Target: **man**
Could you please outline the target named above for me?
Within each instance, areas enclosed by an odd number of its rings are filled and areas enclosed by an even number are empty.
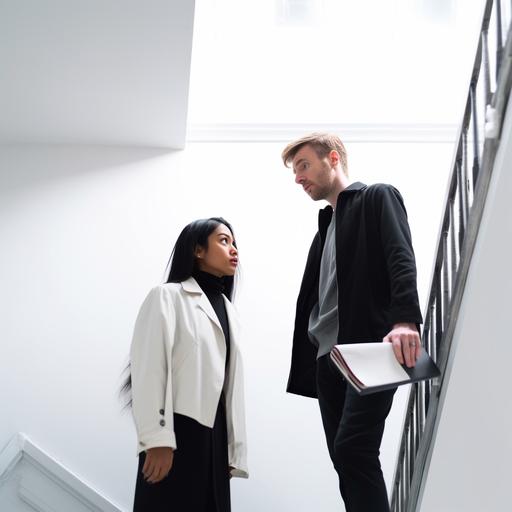
[[[419,325],[422,321],[417,295],[415,261],[405,207],[398,191],[390,185],[379,184],[370,186],[357,182],[351,184],[348,177],[346,151],[339,137],[330,134],[314,133],[289,144],[282,153],[284,165],[293,169],[295,180],[314,201],[325,200],[330,204],[319,212],[319,229],[310,249],[297,303],[291,367],[287,391],[293,393],[318,399],[330,457],[338,474],[340,490],[347,512],[389,512],[389,503],[379,460],[379,451],[386,418],[390,410],[395,390],[360,396],[347,384],[330,359],[330,352],[335,344],[384,341],[392,343],[398,362],[413,367],[420,353]]]

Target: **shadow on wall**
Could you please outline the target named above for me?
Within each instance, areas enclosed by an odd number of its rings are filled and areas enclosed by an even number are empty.
[[[111,172],[120,167],[126,168],[141,161],[157,158],[181,151],[162,149],[125,147],[103,146],[38,146],[9,145],[0,147],[0,204],[6,201],[13,201],[18,196],[42,186],[46,187],[64,179],[75,178],[81,175],[100,171],[105,172]]]

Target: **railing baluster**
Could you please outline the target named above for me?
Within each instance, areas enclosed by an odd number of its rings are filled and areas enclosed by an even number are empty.
[[[438,269],[435,276],[436,284],[436,323],[435,342],[433,346],[434,350],[434,355],[436,361],[437,357],[438,350],[440,346],[443,332],[443,309],[441,284],[441,269]]]
[[[424,410],[428,409],[428,405],[429,393],[430,390],[428,386],[428,382],[426,382],[426,384],[423,390],[423,404]],[[430,325],[429,328],[426,334],[425,343],[425,348],[429,354],[431,353],[430,346],[430,334],[432,330]]]
[[[454,201],[454,196],[450,200],[450,247],[451,273],[450,292],[450,296],[453,296],[453,291],[455,287],[455,280],[457,268],[458,260],[457,256],[456,239],[456,233],[455,235],[456,228],[455,224]]]
[[[410,424],[407,429],[406,436],[406,454],[404,468],[404,487],[405,495],[409,497],[410,491],[410,435]]]
[[[420,441],[424,430],[425,420],[425,393],[426,395],[425,386],[425,381],[420,381],[418,386],[419,394],[419,398],[418,403],[419,411],[418,415],[420,420],[419,425]]]
[[[444,229],[442,237],[443,237],[442,243],[443,251],[443,263],[442,267],[443,271],[442,276],[442,287],[443,291],[442,298],[443,321],[442,322],[443,327],[446,325],[449,308],[450,301],[449,280],[449,272],[448,249],[448,229]]]
[[[415,419],[414,438],[414,456],[416,457],[417,452],[419,447],[419,443],[421,438],[422,423],[420,415],[421,415],[420,402],[422,399],[420,384],[421,383],[417,383],[413,386],[415,387],[414,392],[415,396],[414,400],[415,408],[414,415]]]
[[[407,497],[408,497],[408,494],[406,494],[405,475],[405,471],[406,457],[402,460],[401,469],[401,500],[402,510],[405,510]]]
[[[496,55],[496,63],[497,61],[496,70],[496,81],[498,81],[501,64],[503,56],[503,44],[502,23],[501,8],[501,4],[500,0],[496,0],[496,14],[497,32]]]
[[[457,190],[459,201],[459,258],[462,251],[463,241],[466,227],[465,206],[465,196],[464,192],[465,186],[465,182],[463,181],[463,177],[462,168],[463,164],[462,159],[458,159],[456,164],[457,178],[458,183]]]
[[[473,166],[472,170],[473,178],[473,189],[477,188],[476,187],[476,183],[478,178],[480,163],[479,162],[479,146],[478,123],[477,107],[476,92],[476,82],[473,82],[470,88],[471,108],[471,122],[473,130]]]
[[[490,64],[489,60],[488,37],[488,31],[484,30],[482,33],[482,52],[483,74],[484,84],[485,104],[487,105],[490,101],[491,97],[490,76]]]
[[[468,149],[468,127],[466,126],[463,130],[462,138],[463,146],[463,163],[462,174],[463,182],[464,204],[464,209],[465,227],[467,224],[467,220],[469,217],[469,181],[468,164],[469,160]]]
[[[414,436],[415,438],[414,417],[414,408],[411,408],[411,415],[412,413],[409,432],[409,475],[408,473],[409,487],[412,479],[414,468],[414,461],[416,453],[415,446],[415,442]]]
[[[434,310],[434,306],[432,303],[427,314],[426,325],[424,333],[425,341],[425,347],[428,353],[432,356],[432,340],[433,324]],[[428,405],[429,401],[430,391],[429,381],[425,384],[424,393],[424,405],[425,411],[428,410]]]

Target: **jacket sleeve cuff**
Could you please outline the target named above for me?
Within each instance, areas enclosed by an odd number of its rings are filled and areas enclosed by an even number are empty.
[[[138,454],[151,448],[160,447],[169,447],[175,450],[177,449],[177,446],[175,433],[167,429],[163,429],[159,431],[160,432],[145,435],[140,437],[138,441],[137,450]]]
[[[236,468],[232,468],[230,472],[230,475],[233,477],[244,478],[249,478],[249,475],[247,471],[242,469]]]
[[[238,449],[236,452],[233,448],[233,445],[228,445],[228,451],[229,465],[231,468],[230,473],[232,477],[247,478],[249,477],[247,466],[247,463],[245,446],[241,444],[236,445]]]

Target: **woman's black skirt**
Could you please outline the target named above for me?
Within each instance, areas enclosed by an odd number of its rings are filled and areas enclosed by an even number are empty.
[[[133,512],[231,512],[226,420],[223,396],[219,403],[213,428],[209,428],[184,415],[174,414],[174,428],[178,447],[174,454],[173,466],[168,476],[158,483],[150,484],[145,481],[142,472],[146,453],[140,453]]]

